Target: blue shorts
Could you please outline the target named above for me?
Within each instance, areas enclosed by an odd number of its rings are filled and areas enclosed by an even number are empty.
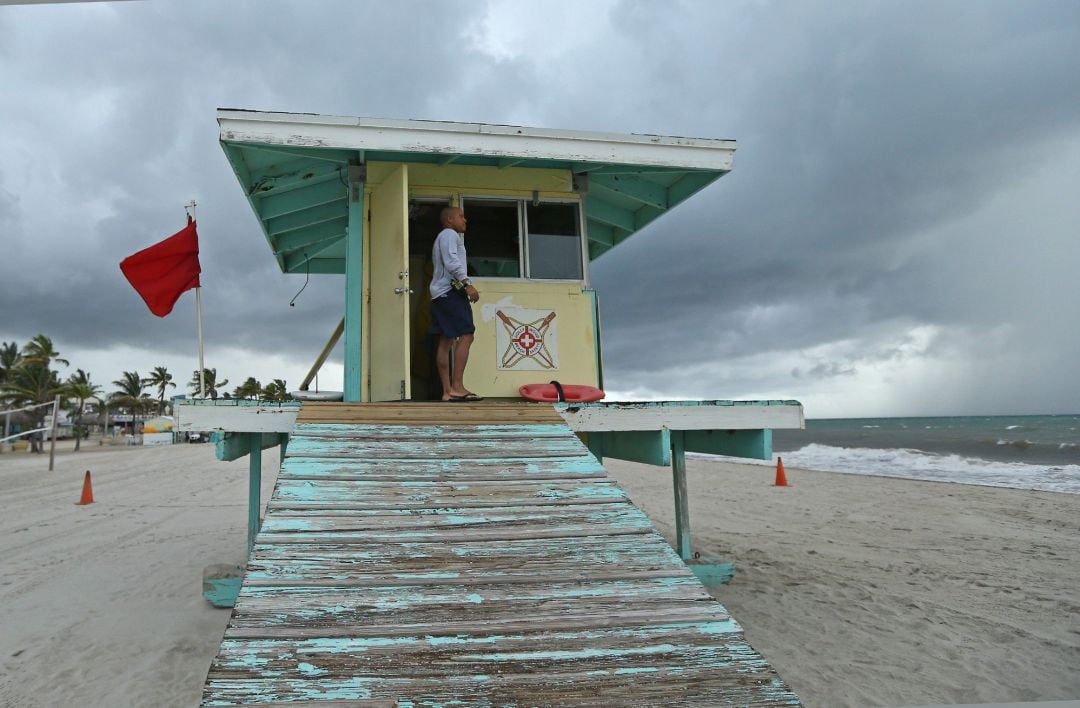
[[[467,334],[475,333],[472,308],[467,296],[463,291],[452,289],[443,295],[432,300],[431,306],[432,332],[452,339]]]

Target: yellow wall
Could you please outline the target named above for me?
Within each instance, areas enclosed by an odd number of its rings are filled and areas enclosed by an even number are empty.
[[[591,300],[579,283],[487,279],[475,278],[474,282],[481,295],[479,303],[473,306],[476,332],[465,377],[465,387],[481,395],[491,397],[518,397],[518,387],[531,383],[546,383],[554,379],[567,384],[599,385]],[[515,307],[538,311],[554,311],[557,315],[552,321],[557,337],[557,348],[552,352],[558,360],[557,370],[499,370],[499,363],[506,352],[505,346],[498,346],[499,330],[506,327],[494,313],[497,308],[513,313]]]
[[[465,386],[480,395],[490,397],[519,397],[518,388],[527,383],[546,383],[553,379],[570,384],[599,385],[591,296],[582,292],[583,283],[489,278],[472,278],[482,297],[473,308],[477,330],[465,378]],[[410,164],[408,168],[409,197],[448,197],[456,204],[461,196],[504,196],[527,197],[538,191],[541,198],[577,198],[572,185],[572,176],[568,170],[482,167],[476,166]],[[511,311],[516,308],[557,313],[552,323],[555,330],[557,369],[523,370],[501,370],[498,366],[507,349],[499,344],[499,330],[506,327],[493,311],[498,302]],[[371,234],[365,223],[365,308],[363,334],[365,368],[363,400],[369,400],[368,371],[373,337],[380,334],[370,328]],[[370,162],[368,166],[367,196],[380,185],[400,164]],[[415,288],[423,280],[418,277],[412,280]]]

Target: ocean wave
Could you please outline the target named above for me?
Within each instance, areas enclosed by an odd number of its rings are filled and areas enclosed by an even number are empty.
[[[1061,465],[1051,466],[1012,462],[1000,462],[952,454],[942,455],[911,449],[879,449],[839,447],[817,444],[810,444],[800,449],[782,454],[785,466],[842,473],[891,477],[1080,494],[1080,465]],[[772,461],[753,461],[742,458],[724,458],[733,462],[775,466],[775,455]]]

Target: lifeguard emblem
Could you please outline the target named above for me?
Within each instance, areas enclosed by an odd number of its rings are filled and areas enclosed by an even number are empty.
[[[512,315],[500,308],[495,313],[502,325],[497,335],[499,348],[502,352],[498,368],[504,370],[554,370],[558,368],[554,321],[557,314],[553,311],[534,311],[515,308]]]

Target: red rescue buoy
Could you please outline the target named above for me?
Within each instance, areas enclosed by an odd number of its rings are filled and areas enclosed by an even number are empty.
[[[543,384],[541,383],[524,385],[519,388],[520,395],[527,400],[541,402],[557,402],[561,400],[567,402],[589,402],[598,401],[604,398],[606,394],[603,390],[592,386],[569,384],[560,384],[556,382]],[[560,388],[563,394],[560,398]]]

